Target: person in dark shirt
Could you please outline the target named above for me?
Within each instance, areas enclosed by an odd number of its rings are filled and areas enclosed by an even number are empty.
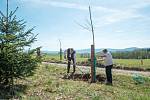
[[[75,72],[76,62],[76,51],[72,48],[67,48],[69,49],[65,50],[64,55],[65,60],[67,58],[68,63],[67,68],[67,73],[71,72],[70,71],[71,61],[73,62],[73,74]]]

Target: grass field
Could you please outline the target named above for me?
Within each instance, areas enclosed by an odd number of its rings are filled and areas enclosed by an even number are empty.
[[[77,80],[75,81],[71,79],[70,80],[66,79],[63,79],[64,75],[66,75],[66,70],[65,68],[52,65],[41,65],[36,71],[34,76],[27,78],[28,81],[26,81],[20,80],[16,81],[16,86],[20,84],[20,88],[16,87],[16,91],[17,95],[15,97],[22,100],[149,100],[150,94],[150,78],[146,77],[143,77],[145,83],[141,84],[135,84],[135,82],[132,78],[131,76],[119,75],[115,75],[113,72],[113,86],[109,86],[104,84],[103,82],[99,82],[91,84],[89,82],[85,81]],[[6,98],[7,96],[4,91],[0,90],[1,95],[0,99],[2,96]],[[100,72],[96,74],[101,73],[100,75],[105,77],[105,75]],[[21,90],[18,93],[17,90]],[[78,71],[75,73],[79,73]]]
[[[143,65],[141,64],[141,60],[139,59],[114,59],[114,63],[116,66],[120,66],[120,68],[128,67],[131,68],[135,68],[148,69],[149,71],[150,67],[150,59],[143,59]],[[44,60],[45,61],[52,61],[52,59],[55,63],[55,61],[59,61],[59,59],[60,59],[58,54],[54,54],[56,55],[45,55]],[[87,62],[88,58],[81,58],[78,54],[76,59],[77,63],[82,62],[85,63],[83,62]],[[64,61],[63,59],[62,61]]]
[[[131,67],[135,67],[146,68],[150,68],[150,59],[143,59],[143,65],[141,64],[141,60],[139,59],[114,59],[114,63],[119,65]]]
[[[52,60],[50,59],[60,60],[60,58],[59,54],[48,54],[44,55],[44,60]],[[76,57],[77,62],[79,62],[87,60],[89,58],[81,58],[79,54],[77,54]],[[64,60],[64,55],[62,55],[62,59]]]

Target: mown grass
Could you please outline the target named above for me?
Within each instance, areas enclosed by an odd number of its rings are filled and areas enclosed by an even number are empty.
[[[133,67],[146,68],[150,68],[150,59],[143,59],[143,64],[141,64],[141,59],[114,59],[114,63],[122,66],[127,66],[125,67],[129,66],[127,67]]]
[[[145,83],[141,84],[135,84],[135,83],[131,76],[119,75],[115,75],[115,73],[113,73],[113,86],[110,86],[106,85],[102,82],[97,82],[92,84],[87,81],[83,81],[79,80],[75,81],[71,79],[70,80],[66,79],[63,79],[64,75],[66,75],[66,68],[56,66],[52,65],[41,65],[36,71],[35,75],[26,79],[29,81],[18,80],[15,84],[21,84],[25,86],[26,86],[26,90],[23,92],[17,92],[17,97],[22,100],[149,100],[150,94],[150,78],[146,77],[143,77]],[[105,72],[99,72],[96,74],[101,74],[102,76],[106,76],[103,73]],[[77,69],[76,73],[80,73]]]

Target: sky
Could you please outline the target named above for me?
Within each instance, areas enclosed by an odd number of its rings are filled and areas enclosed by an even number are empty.
[[[42,46],[42,50],[55,51],[59,51],[59,40],[61,40],[62,48],[65,49],[71,47],[75,49],[83,49],[90,48],[92,41],[92,34],[90,30],[89,23],[89,13],[88,9],[89,3],[91,6],[93,23],[95,35],[95,48],[113,48],[118,49],[132,47],[140,47],[138,48],[150,47],[150,0],[9,0],[9,11],[13,10],[17,7],[20,7],[16,13],[18,19],[24,19],[26,22],[27,28],[31,28],[36,26],[33,32],[40,35],[37,36],[37,40],[32,46],[32,48]],[[6,0],[0,0],[0,9],[4,14],[6,11]],[[89,29],[88,30],[82,27],[83,26]]]

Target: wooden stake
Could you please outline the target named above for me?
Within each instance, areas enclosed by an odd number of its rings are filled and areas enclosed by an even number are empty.
[[[61,44],[62,46],[61,41],[59,38],[60,48],[60,60],[62,60],[62,49]]]
[[[95,41],[94,30],[92,18],[91,7],[89,6],[90,22],[90,24],[93,38],[93,45],[91,45],[91,81],[92,83],[96,82],[96,65],[95,52]]]

